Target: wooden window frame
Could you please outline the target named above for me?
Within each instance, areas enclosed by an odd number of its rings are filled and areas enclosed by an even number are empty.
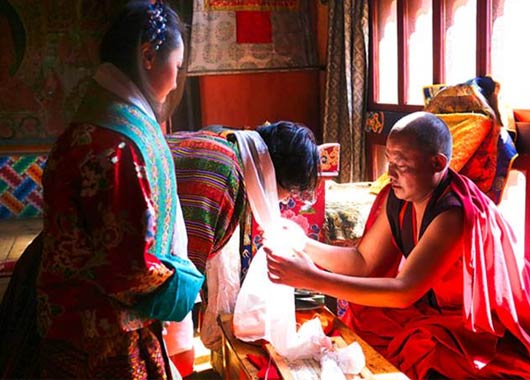
[[[378,64],[376,51],[378,38],[376,25],[378,16],[375,10],[378,0],[370,0],[370,45],[369,58],[372,63],[369,73],[368,110],[407,112],[413,112],[423,109],[423,105],[416,105],[406,104],[407,58],[405,42],[406,27],[405,0],[397,0],[397,31],[398,47],[397,52],[398,68],[398,104],[379,103],[375,101],[378,85],[375,73],[378,68]],[[477,29],[476,54],[476,75],[487,75],[491,66],[491,48],[492,0],[477,0],[477,16],[476,25]],[[444,23],[446,8],[446,0],[432,0],[433,28],[433,74],[432,83],[444,83],[444,74],[445,70],[443,53],[445,42],[444,35],[445,27]]]

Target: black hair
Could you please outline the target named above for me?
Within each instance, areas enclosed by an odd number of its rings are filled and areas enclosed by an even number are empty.
[[[320,158],[317,144],[316,144],[313,132],[303,124],[286,121],[278,121],[278,122],[262,125],[256,128],[256,130],[265,142],[267,146],[275,169],[277,182],[281,187],[287,190],[308,191],[313,191],[317,186],[320,167]]]
[[[152,0],[133,0],[126,4],[104,34],[100,44],[99,54],[101,62],[109,62],[115,65],[133,81],[146,96],[152,106],[156,108],[145,80],[141,66],[140,45],[150,41],[156,49],[156,40],[151,42],[153,31],[149,21],[153,19],[149,12],[152,6]],[[157,7],[161,7],[162,14],[165,18],[165,29],[162,34],[163,40],[156,50],[156,54],[162,59],[166,59],[173,50],[181,46],[185,38],[185,28],[176,12],[169,7],[165,2],[157,2]]]
[[[415,112],[404,117],[397,122],[391,129],[389,136],[396,134],[405,135],[413,137],[415,141],[415,146],[422,151],[429,154],[434,154],[443,153],[450,161],[452,154],[452,136],[450,131],[445,122],[434,114],[427,112]]]

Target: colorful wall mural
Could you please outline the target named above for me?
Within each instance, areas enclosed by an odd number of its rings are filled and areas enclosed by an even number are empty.
[[[44,0],[40,1],[22,0],[2,0],[0,4],[0,83],[0,151],[19,151],[49,145],[53,140],[65,127],[67,121],[77,106],[84,92],[84,88],[98,62],[98,46],[99,40],[107,24],[121,4],[122,0]]]

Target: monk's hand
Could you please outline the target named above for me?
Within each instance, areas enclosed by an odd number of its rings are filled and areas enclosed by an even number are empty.
[[[264,245],[264,249],[267,255],[267,261],[268,275],[271,282],[284,284],[292,287],[313,290],[312,282],[314,281],[315,275],[318,269],[307,254],[302,251],[296,250],[289,250],[289,253],[281,252],[275,252],[270,246]]]

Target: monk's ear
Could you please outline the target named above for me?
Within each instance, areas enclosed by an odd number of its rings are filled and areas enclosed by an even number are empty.
[[[155,57],[155,51],[150,43],[145,43],[141,45],[140,50],[142,65],[142,67],[146,70],[150,70],[153,66],[154,61]]]
[[[442,153],[438,153],[432,157],[432,165],[433,169],[435,172],[439,172],[445,169],[447,166],[449,162],[448,158],[443,154]]]

